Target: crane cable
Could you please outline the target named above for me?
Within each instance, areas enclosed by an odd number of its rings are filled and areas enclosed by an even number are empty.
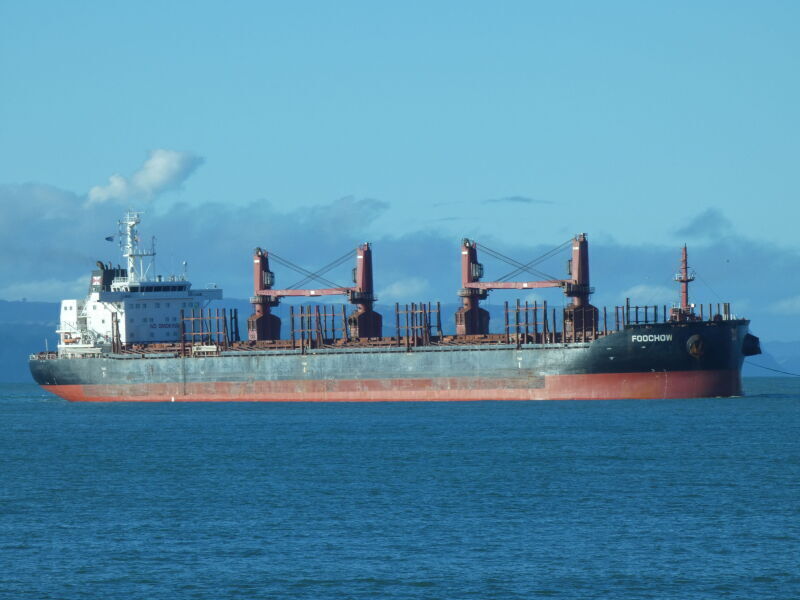
[[[531,268],[535,265],[540,263],[549,258],[570,244],[574,241],[570,239],[544,254],[524,264],[504,255],[501,253],[488,247],[483,244],[478,244],[480,248],[499,260],[516,267],[515,270],[497,279],[497,281],[505,281],[515,276],[524,271],[553,282],[560,281],[560,279],[538,270]]]
[[[573,240],[571,237],[570,239],[537,258],[530,261],[522,266],[525,269],[530,266],[536,265],[553,256],[566,247],[572,244]],[[520,268],[504,276],[501,280],[507,279],[515,276],[523,270]],[[558,281],[558,278],[550,277],[553,281]]]
[[[310,281],[320,276],[337,267],[349,259],[355,254],[356,249],[349,251],[342,256],[314,272],[313,276],[309,275],[304,279],[293,284],[287,289],[296,289],[301,287]],[[334,286],[338,288],[342,286]]]
[[[480,247],[483,251],[509,265],[519,267],[515,273],[519,272],[523,270],[535,276],[548,280],[555,279],[545,273],[532,268],[528,267],[517,261],[481,244]],[[505,277],[498,279],[498,281],[503,281]]]
[[[343,286],[338,286],[337,284],[295,264],[271,252],[269,256],[281,264],[299,273],[320,281],[331,287],[339,288]]]

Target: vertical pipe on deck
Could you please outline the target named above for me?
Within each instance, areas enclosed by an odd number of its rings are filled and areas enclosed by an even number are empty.
[[[228,332],[227,319],[227,311],[223,307],[222,312],[222,336],[223,348],[227,350],[229,346]]]
[[[554,307],[552,310],[552,320],[553,326],[552,339],[552,343],[557,343],[557,334],[558,332],[557,327],[556,310]],[[563,323],[563,310],[562,313],[562,337],[564,332]]]
[[[315,327],[313,323],[313,311],[310,305],[306,307],[306,326],[308,333],[307,340],[308,338],[308,346],[310,350],[316,347],[315,340],[316,336],[315,331]]]
[[[406,350],[410,352],[410,341],[411,343],[410,337],[409,308],[408,304],[405,304],[405,332]]]
[[[305,353],[305,342],[304,319],[304,310],[302,305],[298,307],[298,329],[300,336],[300,347],[301,353]]]
[[[423,345],[425,344],[425,320],[424,303],[419,303],[417,306],[417,316],[416,318],[418,334],[417,338],[419,342]]]
[[[432,328],[431,315],[431,303],[429,302],[427,306],[426,313],[426,326],[427,344],[431,343],[432,332],[433,326]]]
[[[418,338],[417,333],[417,319],[416,310],[417,312],[416,303],[411,302],[410,320],[412,340],[412,345],[416,347]]]
[[[396,333],[396,346],[400,346],[401,341],[400,320],[399,303],[395,302],[395,311]]]
[[[443,336],[441,316],[441,308],[440,301],[437,301],[436,317],[437,321],[437,334],[441,343]]]
[[[295,318],[294,313],[293,306],[290,305],[290,314],[291,336],[291,342],[293,351],[296,347],[295,328]]]
[[[424,345],[424,305],[423,303],[419,303],[416,308],[416,322],[418,334],[417,335],[418,344],[419,343]]]
[[[431,321],[430,302],[426,303],[420,303],[423,310],[423,323],[424,327],[423,330],[424,338],[423,342],[427,345],[430,341],[430,337],[432,329],[431,325]]]
[[[548,343],[548,334],[549,330],[548,323],[548,316],[547,303],[546,299],[543,303],[543,311],[542,309],[543,317],[543,335],[542,339],[543,343]]]
[[[527,300],[525,302],[525,339],[526,343],[528,342],[529,330],[529,304]]]
[[[422,303],[423,331],[423,345],[430,345],[430,321],[428,309],[428,304]]]
[[[509,317],[508,313],[509,309],[508,301],[505,301],[504,306],[504,317],[505,335],[505,339],[506,343],[510,343],[509,321]]]
[[[317,344],[318,338],[316,330],[316,324],[314,316],[314,310],[310,304],[307,308],[307,324],[308,334],[309,348],[314,348],[318,347]]]
[[[310,317],[311,311],[310,306],[301,307],[301,320],[303,321],[302,326],[303,330],[306,335],[306,346],[309,350],[313,348],[313,339],[311,333],[311,321]]]
[[[314,324],[316,343],[316,347],[323,347],[324,341],[322,331],[321,316],[319,304],[315,304],[314,309]]]
[[[310,349],[311,347],[310,332],[307,331],[308,328],[307,323],[307,314],[308,308],[305,306],[299,306],[300,314],[300,320],[301,342],[301,348],[306,347],[304,348]]]
[[[411,325],[413,338],[412,345],[416,347],[419,343],[420,334],[419,327],[419,320],[418,307],[416,303],[411,303]]]
[[[180,350],[182,358],[185,354],[185,323],[184,321],[185,315],[183,307],[180,311],[180,324],[179,328],[180,338]]]
[[[582,342],[586,342],[586,336],[585,319],[581,318],[581,340]],[[584,314],[585,316],[585,311]]]

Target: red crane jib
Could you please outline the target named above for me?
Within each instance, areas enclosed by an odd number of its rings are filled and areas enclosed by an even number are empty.
[[[516,289],[520,290],[527,289],[564,287],[573,282],[566,280],[559,280],[557,281],[541,281],[519,282],[467,282],[463,283],[463,287],[468,288],[484,290],[509,289]]]
[[[260,289],[256,290],[256,295],[261,296],[265,296],[273,298],[290,297],[307,297],[320,296],[343,295],[347,295],[352,292],[359,291],[354,287],[347,287],[345,288],[334,288],[316,289],[312,290],[308,289]]]

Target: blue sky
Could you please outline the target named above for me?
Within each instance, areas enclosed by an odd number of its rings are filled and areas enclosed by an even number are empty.
[[[712,288],[776,319],[800,312],[800,287],[794,274],[784,272],[780,295],[765,293],[769,269],[755,262],[775,258],[785,268],[800,266],[798,167],[800,152],[800,4],[793,2],[424,2],[169,3],[8,1],[0,4],[0,229],[3,233],[0,296],[11,300],[44,279],[40,294],[59,299],[59,289],[85,275],[87,257],[104,249],[89,241],[115,227],[107,220],[130,205],[145,208],[167,249],[170,235],[187,254],[240,297],[248,295],[246,268],[234,279],[236,257],[256,245],[284,244],[284,252],[315,266],[366,239],[393,245],[399,261],[412,244],[422,258],[470,236],[509,251],[553,247],[577,231],[586,231],[601,256],[622,256],[623,263],[596,269],[598,288],[631,289],[630,274],[653,288],[663,267],[667,287],[677,246],[690,242]],[[420,266],[384,266],[388,282],[416,281],[405,289],[444,296],[435,273],[424,270],[441,259]],[[231,247],[211,253],[188,234],[210,238],[220,222]],[[52,250],[52,273],[18,257],[37,255],[41,248]],[[279,221],[292,235],[269,229]],[[646,264],[643,257],[657,255],[662,263]]]

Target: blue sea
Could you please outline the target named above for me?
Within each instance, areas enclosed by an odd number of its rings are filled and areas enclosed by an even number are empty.
[[[699,598],[800,599],[800,379],[746,379],[747,398],[637,401],[338,404],[70,404],[29,385],[0,385],[0,599],[231,599],[235,598],[364,599]]]

